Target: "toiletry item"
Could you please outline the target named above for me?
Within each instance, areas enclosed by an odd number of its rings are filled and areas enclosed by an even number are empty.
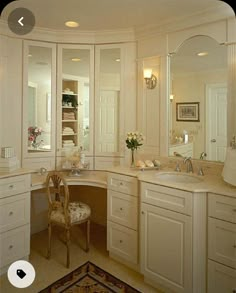
[[[186,130],[184,130],[183,133],[183,137],[184,143],[188,143],[188,134]]]
[[[84,154],[82,146],[80,148],[80,162],[82,165],[82,167],[85,163],[85,154]]]
[[[2,147],[1,150],[1,157],[4,158],[11,158],[15,156],[15,151],[13,147],[9,147],[10,146],[6,147]]]
[[[136,162],[136,166],[141,168],[145,168],[145,164],[142,160],[139,160]]]
[[[161,165],[160,161],[155,159],[154,158],[153,163],[155,167],[160,167]]]
[[[154,163],[150,160],[145,160],[145,165],[148,167],[154,167]]]

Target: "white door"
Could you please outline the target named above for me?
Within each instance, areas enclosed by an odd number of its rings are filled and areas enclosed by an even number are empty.
[[[192,293],[192,248],[191,217],[181,214],[146,204],[141,204],[141,270],[145,277],[150,280],[172,290],[177,293]]]
[[[213,84],[211,85],[207,85],[206,100],[206,145],[207,159],[211,160],[224,162],[226,153],[227,141],[227,88],[225,84]]]
[[[97,136],[98,140],[96,147],[98,152],[119,152],[118,145],[119,123],[118,118],[119,108],[118,110],[119,104],[119,91],[113,90],[102,90],[100,95],[100,99],[97,111],[98,115],[99,127],[99,135]]]

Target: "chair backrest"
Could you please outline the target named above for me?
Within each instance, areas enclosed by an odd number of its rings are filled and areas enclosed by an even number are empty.
[[[69,224],[69,212],[68,208],[69,202],[69,191],[68,186],[64,177],[62,173],[58,171],[49,171],[46,180],[46,189],[48,198],[49,208],[49,218],[52,211],[57,209],[61,209],[64,213],[65,217],[65,222]]]

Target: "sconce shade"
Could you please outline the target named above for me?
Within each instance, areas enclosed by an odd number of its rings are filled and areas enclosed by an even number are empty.
[[[153,74],[152,73],[152,69],[144,69],[144,77],[146,84],[146,85],[148,89],[153,89],[155,88],[157,83],[157,79],[155,75]]]
[[[224,181],[232,185],[236,186],[236,149],[232,149],[230,146],[228,149],[227,147],[226,157],[222,174]]]
[[[170,96],[170,101],[173,101],[174,97],[174,95],[172,93]]]

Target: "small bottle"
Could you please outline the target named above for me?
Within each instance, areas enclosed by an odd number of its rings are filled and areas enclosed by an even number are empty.
[[[85,163],[85,154],[84,154],[82,146],[80,146],[80,162],[82,165],[83,167]]]

